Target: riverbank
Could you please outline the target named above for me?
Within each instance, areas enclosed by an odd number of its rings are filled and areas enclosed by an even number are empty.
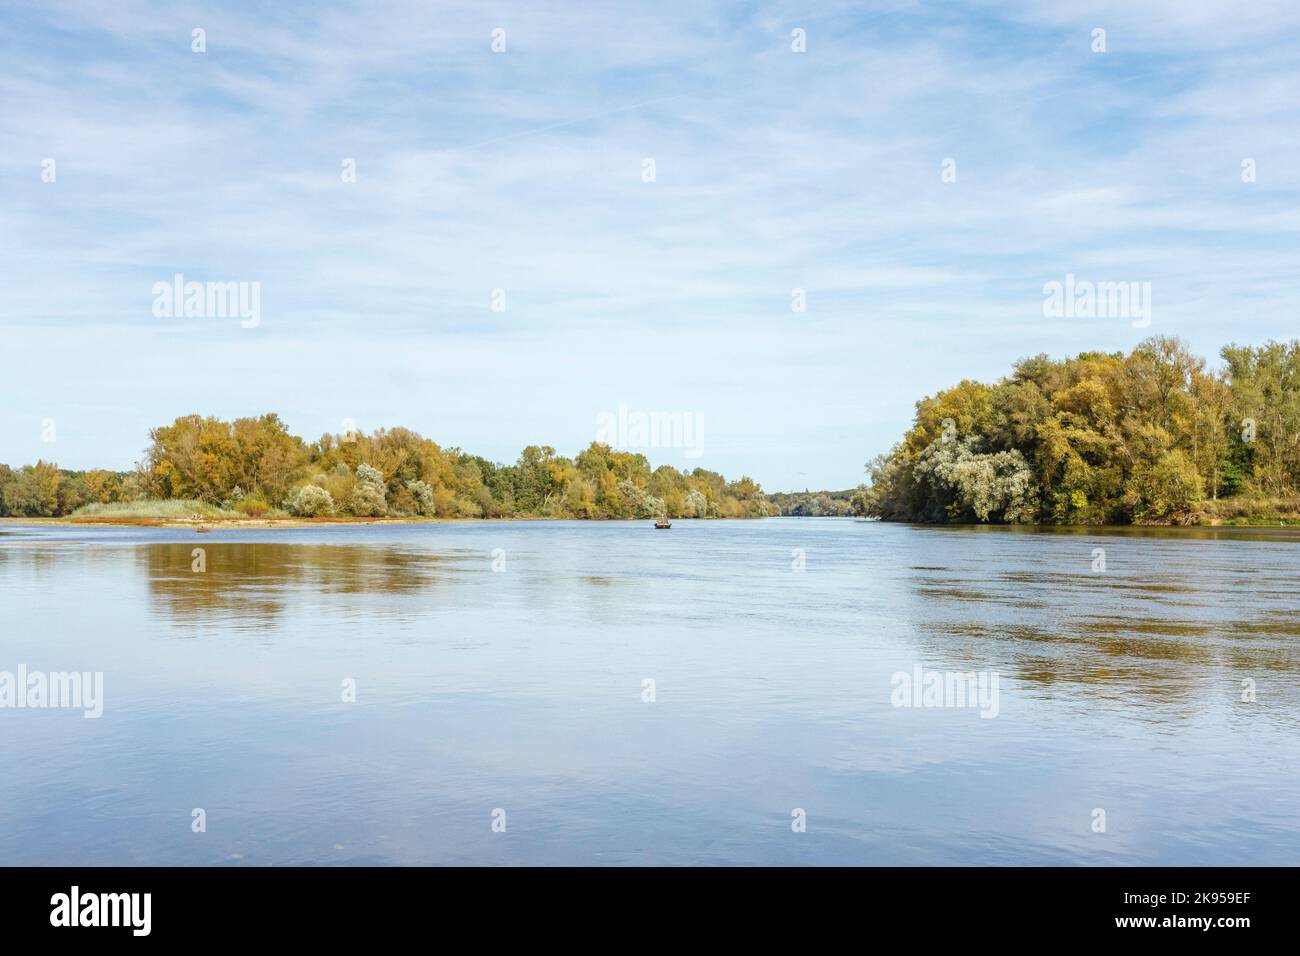
[[[219,529],[258,529],[367,526],[372,525],[394,526],[448,524],[488,524],[584,520],[596,525],[612,521],[651,523],[653,518],[621,519],[574,519],[566,517],[536,516],[517,516],[488,518],[399,516],[395,517],[357,517],[353,516],[303,517],[287,516],[277,517],[232,515],[179,517],[170,516],[73,516],[52,517],[0,517],[0,525],[41,526],[152,527],[209,531]],[[686,521],[712,521],[721,519],[672,519]]]
[[[431,524],[476,520],[469,519],[406,517],[325,517],[319,518],[228,516],[211,517],[115,516],[64,516],[60,517],[0,517],[0,524],[27,526],[86,526],[187,528],[211,530],[219,527],[247,529],[292,528],[327,526]]]
[[[71,516],[49,517],[0,517],[0,525],[43,526],[153,527],[170,528],[190,528],[196,530],[298,528],[333,526],[340,527],[378,525],[396,526],[409,525],[503,523],[512,522],[573,520],[561,518],[530,516],[522,517],[480,518],[426,517],[417,516],[381,517],[332,516],[311,518],[289,516],[279,517],[224,515],[215,517],[205,516],[183,517],[161,516]],[[601,523],[603,519],[590,519],[595,523]],[[634,519],[648,521],[653,519]]]
[[[494,518],[401,516],[335,516],[248,515],[207,506],[199,510],[169,508],[156,510],[124,507],[120,510],[52,517],[0,517],[0,523],[19,525],[46,525],[173,528],[206,531],[218,528],[245,529],[305,528],[327,526],[404,525],[429,524],[514,522],[569,520],[564,516],[525,515]],[[1146,521],[1131,525],[1111,524],[1037,525],[1041,527],[1077,528],[1128,527],[1300,527],[1300,499],[1234,499],[1202,501],[1196,509],[1176,520]],[[587,519],[596,523],[608,520],[653,520],[649,519]],[[780,517],[806,517],[800,514],[787,514]]]

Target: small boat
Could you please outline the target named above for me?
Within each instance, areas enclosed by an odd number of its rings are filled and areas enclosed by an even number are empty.
[[[671,522],[666,518],[659,518],[655,520],[655,529],[666,529],[671,528]]]
[[[210,533],[215,529],[209,525],[200,525],[195,528],[196,533]]]

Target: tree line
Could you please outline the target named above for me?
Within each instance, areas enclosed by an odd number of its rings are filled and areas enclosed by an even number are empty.
[[[768,498],[777,508],[782,515],[796,517],[847,517],[861,514],[861,492],[850,489],[837,491],[823,491],[783,492],[769,493]]]
[[[645,456],[595,442],[571,459],[558,455],[551,446],[527,446],[514,464],[501,464],[436,443],[407,428],[378,429],[372,433],[327,434],[310,443],[292,434],[276,414],[233,420],[191,415],[151,430],[147,454],[133,471],[65,471],[45,461],[17,468],[0,465],[0,516],[63,516],[86,505],[151,500],[191,500],[250,516],[414,516],[480,518],[525,517],[588,518],[750,518],[777,514],[758,484],[746,476],[734,481],[700,467],[685,473],[665,464],[653,469]]]
[[[927,522],[985,522],[1072,524],[1135,523],[1190,523],[1225,499],[1251,504],[1243,512],[1300,496],[1300,341],[1249,346],[1228,345],[1221,350],[1222,366],[1213,370],[1176,338],[1152,337],[1127,353],[1086,352],[1057,362],[1043,354],[1017,361],[1011,375],[991,385],[967,380],[918,402],[913,426],[896,447],[867,465],[871,480],[858,497],[863,511],[884,519]]]

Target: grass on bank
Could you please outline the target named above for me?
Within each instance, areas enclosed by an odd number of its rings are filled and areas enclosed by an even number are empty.
[[[1204,501],[1199,504],[1198,509],[1201,524],[1209,524],[1233,526],[1257,526],[1300,525],[1300,497],[1249,497],[1243,496],[1225,499]]]
[[[390,520],[386,517],[357,517],[348,515],[308,517],[294,516],[281,509],[267,507],[264,502],[244,500],[231,509],[200,500],[185,499],[140,499],[128,502],[94,503],[81,506],[64,519],[75,522],[109,524],[153,524],[165,522],[194,522],[203,523],[266,520],[279,520],[325,524],[332,523],[369,523]],[[420,520],[411,515],[401,520]]]
[[[73,520],[82,519],[98,520],[121,519],[165,519],[172,520],[195,519],[238,519],[246,516],[234,511],[225,509],[211,503],[195,500],[159,499],[142,499],[137,501],[86,504],[75,510],[70,516]]]

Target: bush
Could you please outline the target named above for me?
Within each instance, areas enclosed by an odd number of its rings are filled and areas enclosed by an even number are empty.
[[[356,516],[382,516],[386,514],[387,507],[383,489],[370,482],[363,482],[359,481],[352,492],[348,507],[350,513]]]
[[[428,483],[421,481],[408,481],[406,487],[416,501],[418,513],[425,516],[435,516],[434,494],[432,488]]]
[[[304,517],[315,517],[333,514],[335,509],[334,502],[328,491],[316,485],[305,485],[295,490],[286,501],[286,509],[293,515]]]
[[[684,517],[689,517],[702,518],[707,517],[708,511],[708,502],[706,497],[697,489],[692,489],[685,499]]]
[[[381,472],[369,465],[362,463],[356,467],[356,484],[349,499],[349,512],[357,516],[382,516],[387,514],[386,486]]]
[[[366,464],[362,463],[357,466],[356,473],[357,480],[362,483],[373,484],[381,490],[385,488],[385,483],[383,475],[380,471]]]
[[[272,506],[260,492],[254,492],[236,501],[233,507],[234,511],[253,517],[263,517],[273,511]]]
[[[1190,458],[1180,449],[1163,454],[1155,463],[1140,463],[1135,469],[1129,492],[1135,501],[1134,516],[1140,522],[1160,521],[1178,518],[1188,514],[1204,496],[1204,485]]]
[[[985,453],[980,451],[981,439],[976,435],[959,441],[940,437],[925,448],[917,462],[913,472],[927,481],[936,503],[950,521],[972,515],[981,523],[992,518],[1010,523],[1029,523],[1035,519],[1037,510],[1033,472],[1019,450]]]

